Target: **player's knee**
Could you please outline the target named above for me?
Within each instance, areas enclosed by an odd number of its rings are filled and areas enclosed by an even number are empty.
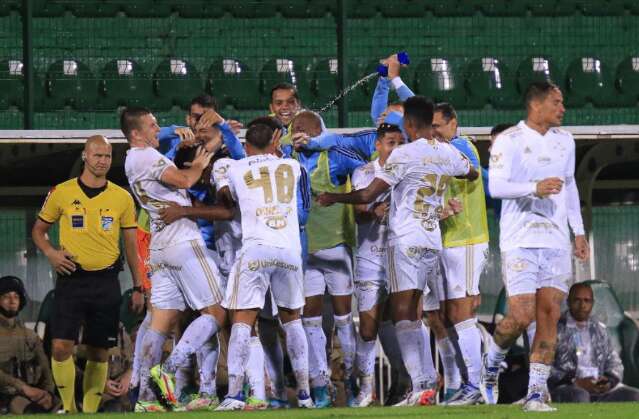
[[[373,325],[364,325],[360,324],[360,335],[362,339],[363,340],[368,342],[369,341],[375,340],[377,336],[377,328]]]
[[[69,345],[65,342],[53,340],[51,350],[53,359],[58,362],[61,362],[66,360],[72,356],[73,348],[73,344]]]

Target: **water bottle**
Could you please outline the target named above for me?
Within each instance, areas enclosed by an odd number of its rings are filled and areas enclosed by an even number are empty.
[[[410,60],[408,55],[406,51],[402,51],[397,53],[398,60],[402,65],[406,65],[410,64]],[[379,64],[377,67],[377,71],[379,75],[383,77],[387,77],[388,75],[388,66],[387,66],[383,64]]]

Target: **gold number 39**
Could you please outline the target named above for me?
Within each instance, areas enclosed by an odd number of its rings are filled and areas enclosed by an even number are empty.
[[[292,201],[294,190],[294,176],[292,167],[287,164],[280,164],[274,172],[277,198],[279,203],[288,203]],[[258,168],[260,177],[255,180],[252,171],[247,171],[244,176],[244,181],[249,189],[261,188],[263,192],[264,201],[267,205],[273,202],[273,191],[269,169],[266,165]]]

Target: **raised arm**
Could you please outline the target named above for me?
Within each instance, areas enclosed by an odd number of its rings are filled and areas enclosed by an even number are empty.
[[[378,120],[386,108],[388,104],[388,98],[390,87],[390,81],[387,77],[383,77],[379,76],[377,84],[375,90],[373,94],[371,105],[371,118],[374,126],[376,126]]]
[[[223,141],[232,159],[237,160],[244,158],[246,155],[245,151],[241,143],[235,134],[230,126],[226,120],[221,123],[218,126],[222,134]]]

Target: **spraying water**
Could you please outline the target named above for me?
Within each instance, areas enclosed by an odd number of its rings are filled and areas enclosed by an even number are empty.
[[[360,86],[368,82],[373,78],[378,75],[378,72],[376,71],[360,79],[351,85],[347,87],[325,105],[319,109],[318,113],[322,113],[328,110],[334,106],[336,102],[337,102],[341,99]]]

